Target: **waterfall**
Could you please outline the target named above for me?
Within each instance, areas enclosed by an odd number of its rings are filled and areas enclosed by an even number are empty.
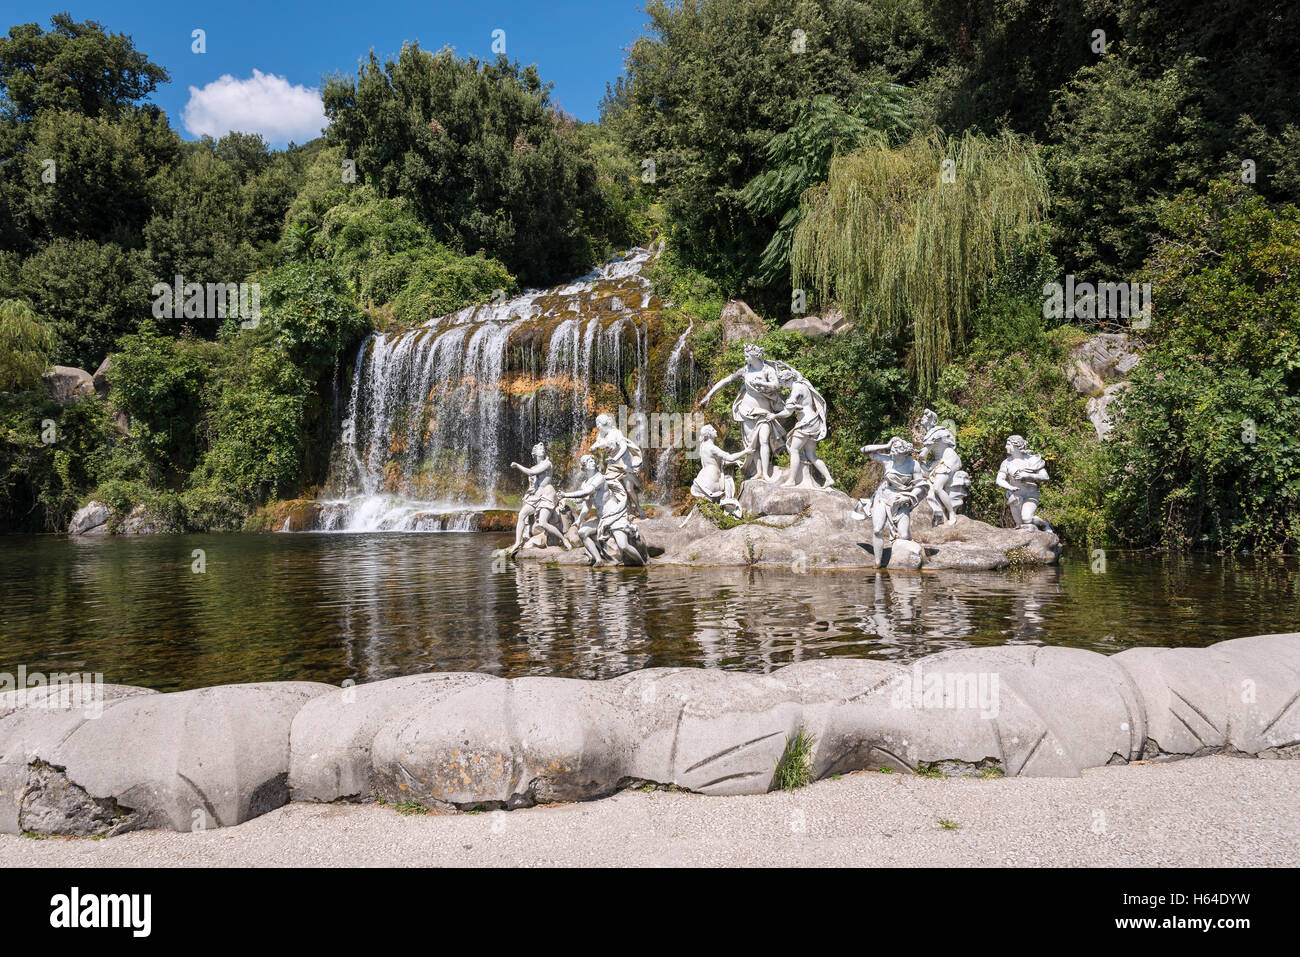
[[[679,393],[682,385],[681,368],[683,355],[687,353],[687,346],[693,327],[692,321],[675,343],[667,364],[665,375],[664,398],[670,403],[677,405],[680,400]],[[669,491],[674,485],[676,480],[676,467],[674,453],[682,451],[667,444],[660,452],[656,460],[654,472],[654,481],[659,488],[662,496],[666,502]],[[692,384],[694,369],[693,353],[690,353],[690,361],[686,381],[688,385]]]
[[[651,257],[649,249],[633,249],[622,259],[608,263],[576,281],[548,290],[532,290],[506,301],[468,307],[398,333],[373,333],[361,344],[353,365],[351,386],[322,503],[322,527],[333,531],[472,529],[474,512],[514,504],[523,487],[522,477],[508,466],[510,461],[530,462],[529,447],[539,439],[547,441],[559,477],[576,462],[576,451],[585,443],[597,411],[613,411],[630,401],[634,411],[644,411],[648,399],[649,319],[659,306],[640,270]]]

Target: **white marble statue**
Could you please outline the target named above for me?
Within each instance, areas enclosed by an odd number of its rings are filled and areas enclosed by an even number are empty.
[[[566,499],[581,502],[584,506],[579,515],[578,535],[588,556],[587,565],[604,565],[622,563],[629,565],[644,565],[646,560],[636,528],[629,518],[629,500],[622,482],[599,472],[594,456],[587,454],[580,460],[584,482],[577,489],[559,493]]]
[[[606,452],[604,475],[609,479],[618,481],[623,487],[629,501],[632,512],[638,516],[643,514],[639,502],[639,494],[641,486],[640,470],[643,463],[642,449],[619,430],[612,415],[604,413],[596,417],[597,437],[591,447],[591,453]]]
[[[821,478],[821,488],[832,488],[835,484],[826,465],[817,455],[817,443],[827,437],[826,401],[802,374],[785,363],[776,362],[779,382],[791,391],[784,401],[785,411],[779,416],[794,419],[785,438],[790,460],[789,473],[783,485],[789,487],[802,487],[805,483],[805,467],[811,467]]]
[[[937,414],[926,408],[920,422],[924,435],[919,458],[929,485],[928,499],[934,524],[945,522],[949,525],[955,524],[958,513],[969,491],[970,475],[962,469],[962,461],[956,450],[956,439],[950,429],[938,424]]]
[[[1027,442],[1022,436],[1013,435],[1008,438],[1006,445],[1007,458],[1001,464],[996,480],[997,484],[1007,491],[1007,503],[1011,511],[1013,521],[1017,528],[1051,531],[1051,525],[1037,513],[1041,484],[1049,480],[1044,459],[1030,450]]]
[[[534,466],[524,466],[515,462],[510,463],[511,467],[529,477],[529,488],[524,497],[517,521],[515,542],[507,551],[507,555],[514,555],[528,542],[540,533],[549,536],[555,536],[566,550],[572,547],[565,536],[558,520],[559,494],[552,477],[553,465],[547,454],[544,443],[538,442],[531,448],[535,461]]]
[[[872,542],[874,565],[879,568],[882,564],[885,530],[889,529],[891,540],[911,540],[910,519],[911,512],[927,492],[928,486],[921,465],[914,456],[911,443],[900,437],[894,437],[888,443],[864,446],[860,451],[884,465],[884,476],[871,499],[861,499],[853,515],[859,519],[871,518],[873,533]]]
[[[774,458],[785,448],[785,428],[778,418],[785,409],[777,367],[765,359],[763,349],[752,342],[744,347],[746,366],[714,384],[697,404],[697,408],[705,407],[718,391],[737,381],[742,385],[732,404],[732,419],[742,425],[742,444],[756,449],[758,455],[747,460],[744,470],[745,477],[754,476],[766,481],[772,480]]]
[[[700,431],[697,449],[701,467],[692,484],[690,491],[692,496],[717,503],[726,512],[737,518],[741,517],[741,508],[736,496],[735,479],[726,473],[726,468],[742,461],[754,451],[751,447],[735,453],[727,453],[716,442],[718,432],[712,424],[705,424]]]

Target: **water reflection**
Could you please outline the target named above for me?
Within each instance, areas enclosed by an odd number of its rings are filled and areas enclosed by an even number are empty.
[[[1202,645],[1246,634],[1297,630],[1296,562],[1113,554],[1105,574],[1093,575],[1084,556],[1066,558],[1061,567],[1001,573],[798,573],[766,569],[597,569],[518,562],[496,571],[490,552],[504,542],[486,534],[388,535],[230,535],[70,541],[52,537],[0,538],[0,574],[5,596],[0,615],[0,668],[101,670],[108,680],[170,690],[223,682],[294,679],[363,681],[436,669],[604,678],[647,666],[706,666],[765,672],[794,661],[840,655],[907,661],[946,648],[1015,643],[1068,645],[1109,652],[1136,645]],[[206,572],[193,573],[193,550],[205,550]]]

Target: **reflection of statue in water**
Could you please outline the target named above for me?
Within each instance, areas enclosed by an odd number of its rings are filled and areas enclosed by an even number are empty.
[[[717,503],[726,512],[737,518],[741,516],[741,508],[736,496],[735,480],[724,469],[743,460],[753,451],[751,447],[735,453],[727,453],[716,444],[717,429],[709,423],[701,428],[699,435],[700,441],[697,449],[701,467],[691,486],[691,495]]]
[[[970,476],[962,467],[962,462],[956,450],[956,439],[950,429],[938,424],[937,414],[926,408],[919,423],[925,432],[919,459],[930,486],[928,497],[934,524],[944,521],[949,525],[953,525],[969,490]]]
[[[1013,522],[1017,528],[1030,530],[1035,529],[1052,531],[1050,524],[1036,514],[1038,505],[1041,483],[1049,480],[1044,459],[1030,450],[1025,439],[1017,434],[1008,438],[1006,445],[1007,458],[1002,462],[995,482],[1007,491],[1007,503],[1011,511]]]
[[[517,519],[515,543],[506,551],[510,555],[516,554],[525,543],[539,532],[555,536],[566,550],[572,547],[565,537],[562,529],[552,522],[552,518],[559,510],[559,493],[552,480],[553,466],[547,455],[544,443],[539,442],[532,447],[535,464],[529,468],[512,461],[511,466],[530,478],[530,485]]]
[[[780,414],[784,417],[795,415],[795,420],[789,428],[786,441],[789,450],[790,470],[784,486],[797,487],[803,483],[805,464],[812,466],[821,477],[822,487],[829,488],[835,485],[826,465],[816,454],[818,442],[827,437],[826,402],[821,395],[801,373],[784,363],[774,363],[778,368],[778,378],[782,386],[791,389],[784,401],[785,411]]]
[[[732,404],[732,419],[742,425],[742,441],[746,448],[754,448],[758,451],[757,460],[751,458],[746,463],[744,473],[746,477],[755,475],[764,480],[771,481],[773,460],[784,448],[784,428],[777,417],[785,410],[776,365],[765,360],[763,348],[751,343],[744,347],[746,366],[714,384],[697,404],[697,408],[706,405],[718,391],[739,380],[741,387]]]
[[[642,450],[616,427],[614,418],[607,413],[596,416],[596,424],[598,435],[591,447],[591,453],[606,452],[605,476],[612,481],[618,481],[623,487],[630,502],[631,511],[638,516],[642,514],[639,502],[640,472],[643,462]]]
[[[561,492],[562,498],[579,501],[592,511],[592,516],[580,515],[579,536],[588,556],[588,565],[616,564],[619,560],[628,565],[645,565],[647,557],[636,530],[629,517],[629,500],[625,489],[620,481],[610,479],[598,471],[593,455],[584,455],[581,460],[584,480],[577,490]]]
[[[854,514],[857,519],[864,519],[870,514],[873,530],[872,546],[875,567],[881,567],[884,544],[884,532],[887,527],[892,540],[911,540],[910,513],[925,494],[927,487],[920,463],[913,457],[912,445],[901,437],[894,437],[886,444],[864,446],[861,451],[884,465],[884,476],[871,499],[861,499]]]

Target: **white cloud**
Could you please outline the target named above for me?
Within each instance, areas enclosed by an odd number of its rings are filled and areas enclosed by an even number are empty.
[[[182,119],[186,130],[193,135],[219,137],[231,131],[261,134],[269,143],[282,143],[292,140],[301,143],[317,138],[326,124],[319,89],[290,84],[287,79],[254,69],[251,78],[239,79],[227,74],[201,88],[189,86],[189,99],[182,112]]]

